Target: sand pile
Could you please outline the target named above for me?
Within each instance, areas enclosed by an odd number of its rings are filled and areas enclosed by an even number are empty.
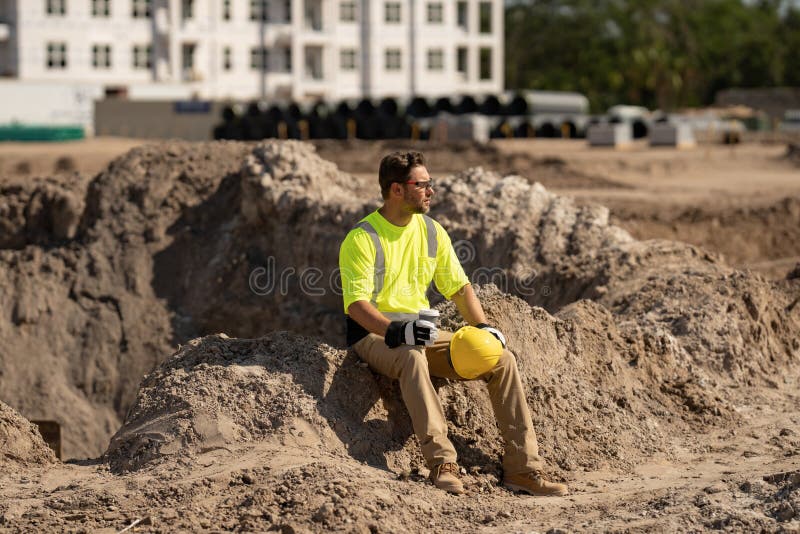
[[[55,461],[55,457],[52,451],[43,440],[36,427],[5,403],[0,400],[0,465],[4,469],[9,469],[9,463],[26,466],[35,465],[46,465]]]

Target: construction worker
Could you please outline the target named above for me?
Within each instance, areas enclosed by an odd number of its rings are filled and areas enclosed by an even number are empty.
[[[450,361],[451,333],[440,331],[432,321],[419,319],[419,311],[429,308],[426,291],[432,280],[440,293],[454,302],[463,318],[481,333],[499,341],[499,353],[495,355],[496,364],[479,376],[487,383],[492,405],[505,446],[503,461],[504,485],[514,490],[542,496],[561,496],[567,493],[566,485],[547,481],[542,477],[543,464],[514,355],[505,349],[506,341],[501,331],[488,325],[482,308],[456,255],[447,232],[427,215],[434,192],[433,184],[420,152],[396,152],[383,157],[378,176],[384,205],[363,219],[345,238],[340,249],[340,263],[347,328],[347,343],[374,371],[399,381],[401,392],[430,473],[430,479],[436,487],[455,494],[464,493],[464,487],[459,477],[456,451],[447,436],[447,426],[442,406],[431,381],[431,376],[461,380]]]

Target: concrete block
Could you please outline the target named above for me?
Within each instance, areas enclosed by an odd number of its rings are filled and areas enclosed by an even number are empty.
[[[489,140],[491,127],[489,117],[477,114],[457,115],[453,115],[446,113],[442,113],[437,116],[431,131],[432,133],[431,138],[438,141],[461,141],[466,140],[482,142],[486,142]]]
[[[682,123],[675,124],[673,123],[654,123],[650,130],[650,146],[663,146],[681,148],[690,148],[696,145],[694,134],[691,125]]]
[[[632,142],[632,129],[631,124],[624,122],[619,123],[603,123],[590,125],[587,131],[587,139],[590,146],[603,147],[601,146],[620,148],[629,146]]]

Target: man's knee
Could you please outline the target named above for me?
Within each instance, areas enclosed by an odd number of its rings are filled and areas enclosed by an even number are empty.
[[[504,349],[502,354],[495,366],[493,371],[506,371],[517,368],[517,363],[516,358],[512,352],[507,349]]]
[[[399,376],[405,373],[413,372],[428,371],[428,362],[424,351],[417,347],[411,346],[403,346],[397,348],[398,354],[396,360],[398,375]]]

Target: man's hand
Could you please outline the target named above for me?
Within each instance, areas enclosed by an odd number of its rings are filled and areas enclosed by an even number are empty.
[[[497,329],[485,323],[481,323],[476,325],[477,328],[483,329],[490,333],[495,337],[501,342],[503,348],[506,348],[506,340],[503,334]]]
[[[391,322],[387,329],[385,336],[385,343],[390,348],[395,348],[403,344],[412,345],[421,345],[430,346],[438,337],[438,329],[432,322],[424,320],[418,320],[414,321],[395,321]]]

